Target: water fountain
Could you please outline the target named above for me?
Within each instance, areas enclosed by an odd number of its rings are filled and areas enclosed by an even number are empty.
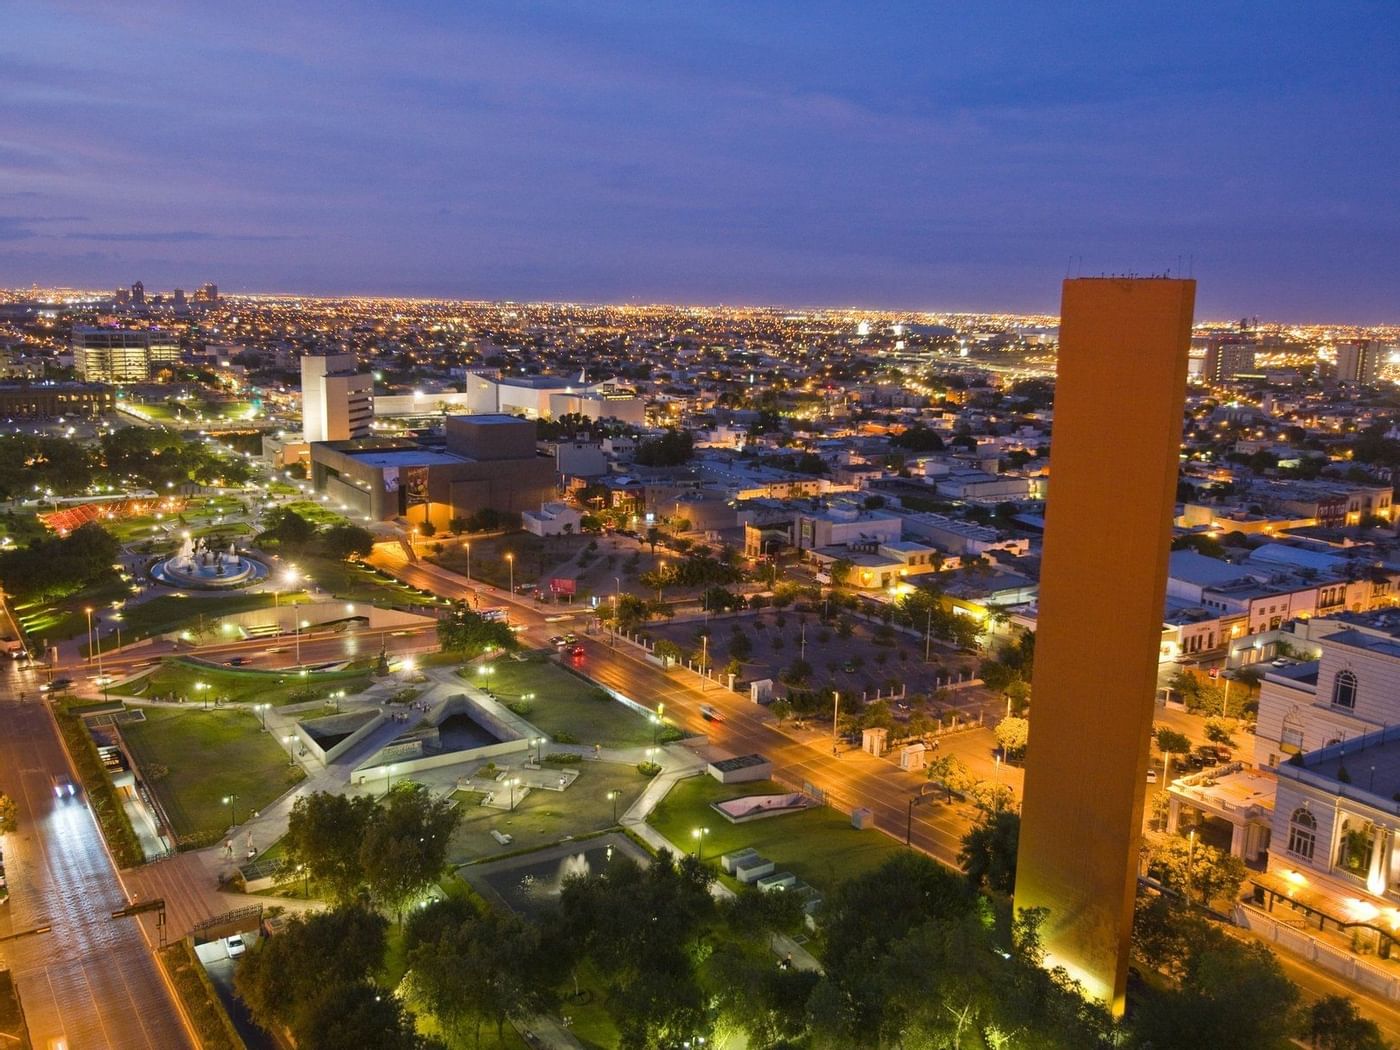
[[[175,555],[156,565],[151,571],[151,576],[159,582],[176,587],[200,589],[220,589],[244,587],[266,577],[268,570],[262,562],[238,553],[232,542],[226,551],[215,550],[206,539],[192,539],[187,533],[179,550]]]

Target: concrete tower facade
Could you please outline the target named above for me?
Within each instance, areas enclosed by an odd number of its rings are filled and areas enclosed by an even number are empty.
[[[1095,997],[1122,1011],[1140,843],[1172,515],[1174,509],[1195,283],[1190,280],[1101,278],[1065,281],[1050,463],[1053,494],[1048,502],[1033,679],[1033,723],[1026,770],[1015,905],[1049,909],[1043,939],[1051,964],[1062,965]]]

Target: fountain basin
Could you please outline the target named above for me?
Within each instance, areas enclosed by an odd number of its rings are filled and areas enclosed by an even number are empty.
[[[213,550],[206,541],[195,541],[186,536],[180,551],[173,556],[155,565],[149,573],[156,581],[173,587],[206,590],[242,588],[257,582],[267,576],[268,568],[263,562],[238,552],[231,543],[227,550]]]

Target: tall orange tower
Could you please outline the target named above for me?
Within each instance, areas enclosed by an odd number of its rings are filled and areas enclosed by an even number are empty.
[[[1095,997],[1122,1013],[1162,626],[1171,522],[1174,508],[1195,285],[1194,280],[1100,278],[1064,281],[1058,363],[1032,695],[1032,729],[1027,758],[1015,897],[1016,908],[1042,907],[1049,911],[1042,933],[1050,964],[1062,965]]]

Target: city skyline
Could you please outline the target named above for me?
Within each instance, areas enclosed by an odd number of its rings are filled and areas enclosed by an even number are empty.
[[[290,15],[254,5],[236,25],[161,4],[137,11],[76,4],[60,10],[21,4],[1,48],[15,117],[0,144],[0,283],[106,286],[140,276],[154,287],[215,278],[226,291],[631,303],[668,301],[914,311],[1050,313],[1060,275],[1191,270],[1203,283],[1202,317],[1256,315],[1292,322],[1369,324],[1391,321],[1396,204],[1379,172],[1394,169],[1393,57],[1382,46],[1396,15],[1380,4],[1270,21],[1258,4],[1220,17],[1192,8],[1142,17],[1103,7],[1068,15],[1025,8],[1012,16],[893,8],[881,16],[820,9],[798,27],[790,10],[635,13],[619,7],[452,8],[422,3],[388,16],[311,6]]]

